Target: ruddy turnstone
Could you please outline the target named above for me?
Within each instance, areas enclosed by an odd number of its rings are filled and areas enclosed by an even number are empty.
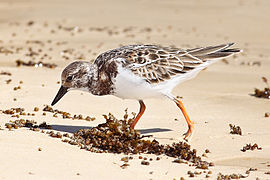
[[[76,89],[85,91],[97,96],[112,95],[125,99],[135,99],[139,101],[140,109],[130,128],[134,128],[138,121],[145,111],[146,107],[143,101],[146,98],[158,97],[165,96],[174,101],[181,110],[185,118],[188,125],[188,130],[184,135],[185,140],[191,135],[194,127],[194,123],[190,119],[182,102],[170,93],[176,85],[194,77],[203,69],[209,65],[215,62],[217,58],[222,58],[241,51],[239,49],[229,48],[234,43],[229,43],[216,46],[212,46],[189,49],[181,49],[169,47],[165,47],[154,45],[131,45],[125,46],[103,53],[98,56],[93,64],[85,61],[76,61],[68,65],[63,71],[61,76],[62,84],[58,92],[51,105],[55,104],[70,90]]]

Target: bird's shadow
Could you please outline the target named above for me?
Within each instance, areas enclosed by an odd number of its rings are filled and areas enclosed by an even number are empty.
[[[53,130],[55,130],[63,132],[74,133],[80,130],[81,129],[89,129],[93,127],[89,126],[80,126],[64,125],[51,125]],[[148,129],[138,129],[138,131],[142,134],[146,134],[162,132],[172,131],[171,129],[165,128],[150,128]]]
[[[89,129],[93,127],[89,126],[80,126],[64,125],[51,125],[52,129],[55,130],[63,132],[74,133],[80,130],[81,129]]]
[[[162,132],[173,131],[171,129],[165,128],[151,128],[147,129],[138,129],[138,131],[142,134],[146,134],[155,133]]]

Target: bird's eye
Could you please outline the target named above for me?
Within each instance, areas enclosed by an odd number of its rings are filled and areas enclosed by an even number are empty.
[[[68,76],[66,80],[68,82],[72,81],[73,77],[74,76]]]

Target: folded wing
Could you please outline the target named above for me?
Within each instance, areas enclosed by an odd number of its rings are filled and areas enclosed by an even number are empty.
[[[221,45],[190,49],[184,50],[176,48],[156,46],[152,46],[150,45],[146,46],[142,46],[130,52],[125,58],[127,59],[127,63],[126,67],[128,68],[135,74],[146,80],[147,82],[152,83],[158,83],[170,79],[175,76],[179,75],[184,74],[194,69],[204,63],[211,60],[228,56],[241,50],[237,49],[230,49],[228,48],[234,44],[232,43]]]

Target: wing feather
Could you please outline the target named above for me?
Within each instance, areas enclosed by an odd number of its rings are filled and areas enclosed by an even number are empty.
[[[227,49],[234,44],[233,43],[229,43],[216,46],[212,46],[189,49],[185,50],[176,48],[151,45],[134,45],[126,46],[106,52],[102,54],[97,58],[95,62],[99,68],[103,66],[108,60],[114,59],[119,61],[124,67],[129,69],[136,75],[144,79],[150,83],[158,83],[172,78],[175,76],[189,72],[195,69],[202,64],[212,59],[224,57],[228,56],[241,50],[237,49]]]

